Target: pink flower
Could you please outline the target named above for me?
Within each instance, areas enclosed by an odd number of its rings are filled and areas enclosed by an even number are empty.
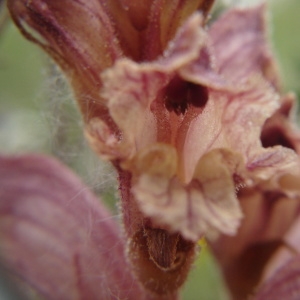
[[[264,5],[244,10],[234,9],[224,14],[209,29],[205,27],[206,16],[214,1],[173,1],[93,0],[87,1],[9,0],[8,4],[12,17],[25,36],[45,49],[60,66],[69,80],[84,120],[86,136],[92,148],[104,159],[111,161],[119,173],[121,203],[127,251],[125,256],[123,242],[111,221],[104,221],[96,228],[97,220],[105,220],[107,215],[99,205],[77,199],[69,211],[69,198],[73,199],[75,184],[70,184],[70,194],[56,195],[57,190],[49,189],[47,180],[33,187],[29,194],[42,193],[44,201],[39,210],[32,209],[36,200],[25,201],[24,207],[34,224],[39,224],[42,213],[55,214],[44,221],[45,233],[37,235],[33,225],[25,240],[33,240],[43,252],[53,250],[58,260],[67,253],[73,260],[67,262],[65,279],[73,280],[67,293],[72,300],[73,291],[88,299],[148,297],[174,299],[185,280],[197,249],[197,241],[204,236],[208,237],[224,271],[227,282],[235,298],[246,297],[258,283],[265,265],[278,248],[274,246],[265,258],[261,256],[261,268],[251,279],[239,275],[242,268],[238,261],[253,244],[270,240],[261,234],[253,235],[256,220],[260,220],[260,215],[252,217],[254,211],[260,213],[268,201],[272,204],[272,192],[284,199],[298,199],[298,190],[290,182],[299,178],[298,133],[291,130],[287,107],[291,101],[291,96],[281,97],[274,61],[266,39]],[[19,251],[13,260],[5,256],[5,260],[23,277],[29,277],[29,281],[48,297],[48,289],[43,289],[43,277],[39,275],[47,266],[35,263],[30,268],[17,262],[28,259]],[[55,166],[51,172],[41,169],[32,172],[63,182],[68,186],[70,175],[58,177],[60,166]],[[43,235],[53,234],[54,244],[61,227],[66,228],[61,238],[66,245],[66,249],[57,250]],[[281,225],[275,240],[280,242],[298,215],[293,215],[287,224]],[[12,237],[12,251],[23,241],[8,228],[3,230],[6,240]],[[100,264],[108,263],[97,279],[105,287],[101,292],[94,281]],[[103,244],[111,256],[106,263],[104,252],[97,253],[95,245]],[[84,231],[83,236],[68,238],[71,223],[76,232]],[[10,189],[4,198],[12,198],[14,203],[23,197],[18,192],[15,196]],[[33,162],[32,157],[9,162],[16,165]],[[22,221],[14,211],[10,210],[14,225]],[[57,284],[49,271],[47,279],[53,286]],[[262,215],[262,229],[270,217]],[[64,217],[71,212],[75,215],[74,221]],[[35,248],[24,242],[24,247],[32,252]],[[27,177],[20,186],[31,186]],[[127,279],[134,288],[126,291]],[[26,177],[26,167],[19,177]],[[113,264],[121,268],[114,272]],[[8,168],[4,158],[4,172]],[[56,213],[55,202],[60,209]],[[84,263],[80,266],[81,254]],[[53,221],[57,217],[62,223]],[[287,203],[287,210],[293,207]],[[284,124],[278,123],[282,117]],[[236,245],[231,247],[232,239]]]
[[[249,295],[254,294],[254,286],[258,291],[258,295],[253,299],[290,299],[297,299],[299,292],[299,237],[299,211],[300,207],[299,196],[299,175],[296,168],[293,172],[270,178],[272,179],[259,181],[253,186],[239,190],[238,197],[245,216],[237,235],[233,237],[222,236],[211,244],[214,253],[223,269],[224,276],[231,291],[234,299],[244,299]],[[273,147],[278,144],[294,150],[299,155],[299,140],[300,136],[293,119],[292,109],[295,103],[295,98],[291,93],[281,98],[281,106],[264,125],[261,136],[262,144],[266,147]]]

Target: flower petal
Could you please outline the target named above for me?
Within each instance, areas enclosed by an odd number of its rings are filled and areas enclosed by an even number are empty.
[[[267,282],[271,281],[278,271],[286,265],[288,265],[291,260],[295,260],[299,257],[300,249],[300,237],[299,230],[300,226],[299,209],[300,207],[299,202],[299,198],[295,199],[290,199],[290,201],[289,208],[290,210],[294,209],[293,216],[295,217],[292,219],[285,215],[285,221],[280,227],[282,228],[287,222],[291,223],[288,230],[284,234],[281,238],[283,242],[282,246],[278,249],[266,266],[261,281],[262,288]],[[285,205],[285,210],[287,210],[287,202]],[[298,180],[299,183],[299,177]]]
[[[263,147],[271,147],[279,145],[295,150],[300,155],[300,135],[297,126],[295,118],[296,114],[296,108],[297,100],[294,94],[290,93],[281,98],[281,103],[279,108],[266,122],[263,127],[261,135],[261,139]]]
[[[285,265],[282,268],[278,269],[276,274],[259,289],[256,295],[253,299],[256,300],[280,300],[284,299],[293,300],[298,300],[300,292],[300,258],[299,254],[293,259],[292,259]]]
[[[1,157],[0,162],[0,256],[2,261],[8,269],[20,277],[48,299],[62,300],[71,299],[141,299],[145,296],[131,274],[124,255],[124,245],[116,223],[100,202],[91,193],[71,172],[54,160],[45,157],[32,155],[12,158]]]
[[[247,89],[241,92],[227,91],[220,92],[215,90],[209,90],[209,98],[203,112],[193,119],[185,132],[182,130],[177,142],[181,146],[182,158],[180,167],[183,171],[187,179],[191,178],[194,167],[201,156],[205,153],[216,148],[228,148],[240,153],[247,164],[251,161],[255,159],[257,155],[264,150],[261,145],[260,138],[262,127],[268,117],[270,117],[279,106],[279,97],[267,83],[259,79],[255,79]]]
[[[247,298],[259,284],[263,280],[265,280],[275,273],[279,266],[286,262],[286,258],[291,260],[291,256],[281,252],[282,248],[286,249],[285,244],[285,237],[290,232],[290,228],[293,224],[299,213],[299,199],[295,198],[289,198],[279,189],[271,189],[263,182],[253,189],[249,188],[240,189],[238,196],[242,210],[244,214],[244,218],[236,236],[232,237],[223,235],[219,239],[210,241],[214,253],[220,265],[233,298],[238,300]]]
[[[155,147],[150,147],[140,154],[136,162],[137,167],[142,170],[133,185],[133,192],[142,212],[152,220],[157,226],[161,226],[172,232],[179,232],[184,238],[195,242],[205,234],[214,234],[217,232],[222,232],[229,235],[235,234],[240,222],[242,215],[240,208],[235,195],[235,189],[232,175],[238,168],[240,161],[237,156],[232,155],[228,152],[219,150],[213,151],[203,156],[198,163],[193,179],[189,184],[185,185],[175,176],[176,168],[176,151],[170,146],[157,144]]]
[[[265,5],[260,5],[256,7],[244,9],[233,9],[226,13],[215,22],[209,31],[209,34],[212,40],[212,46],[214,50],[215,60],[220,73],[228,80],[236,84],[246,83],[249,77],[254,74],[259,73],[269,81],[273,86],[278,87],[279,81],[274,59],[269,48],[266,37],[265,14],[266,14]]]

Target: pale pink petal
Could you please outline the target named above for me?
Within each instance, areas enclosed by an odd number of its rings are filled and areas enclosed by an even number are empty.
[[[144,295],[133,277],[127,264],[124,254],[124,244],[116,222],[99,201],[77,177],[55,160],[35,155],[10,158],[2,157],[0,161],[0,254],[1,260],[8,269],[30,285],[48,299],[62,300],[71,299],[144,299]]]
[[[258,5],[260,6],[244,9],[233,9],[226,13],[215,22],[209,31],[211,42],[215,57],[215,62],[220,73],[229,81],[238,85],[247,83],[249,77],[255,74],[259,74],[266,78],[273,86],[278,87],[278,77],[274,59],[267,41],[266,30],[266,22],[265,18],[266,12],[265,5]]]
[[[248,170],[251,171],[252,175],[259,180],[267,180],[271,178],[271,177],[278,178],[287,174],[299,174],[300,168],[299,162],[299,158],[293,150],[280,146],[259,150],[255,153],[252,153],[248,160],[247,165]]]
[[[191,178],[194,167],[201,156],[205,153],[215,148],[228,148],[240,153],[243,157],[246,163],[253,160],[263,149],[260,142],[260,138],[262,127],[268,117],[272,115],[279,106],[278,99],[278,95],[264,82],[260,80],[254,80],[249,88],[241,92],[221,92],[214,90],[209,90],[209,99],[201,114],[200,114],[192,120],[186,132],[181,131],[177,141],[178,145],[182,145],[182,156],[181,167],[187,179]]]
[[[197,165],[195,173],[192,180],[189,184],[185,184],[175,177],[176,167],[176,154],[174,150],[171,146],[161,145],[148,148],[138,159],[136,166],[141,169],[141,173],[133,184],[133,192],[141,210],[147,216],[157,225],[167,229],[172,232],[179,232],[184,238],[195,242],[205,234],[211,235],[217,232],[222,232],[229,235],[234,235],[239,225],[242,218],[242,214],[235,193],[234,183],[232,179],[232,173],[238,172],[238,166],[241,162],[238,155],[224,151],[218,151],[212,152],[202,157]]]
[[[182,77],[191,82],[200,83],[211,88],[224,91],[231,90],[237,91],[239,90],[243,90],[243,86],[236,86],[221,74],[219,73],[215,62],[215,58],[213,53],[213,49],[210,42],[209,36],[206,36],[205,41],[205,45],[200,51],[197,58],[191,62],[182,67],[179,72]]]
[[[289,173],[298,176],[300,167],[298,155],[300,150],[300,134],[294,119],[295,115],[295,104],[296,100],[294,94],[288,94],[280,98],[280,106],[263,125],[261,129],[260,139],[262,145],[265,149],[262,150],[258,148],[254,149],[253,150],[248,159],[247,166],[249,170],[254,171],[255,175],[262,179],[266,179],[275,174],[277,178],[282,176],[285,173]]]

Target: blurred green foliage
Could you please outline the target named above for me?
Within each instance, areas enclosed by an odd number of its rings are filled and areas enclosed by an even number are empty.
[[[270,15],[271,29],[271,39],[273,43],[273,48],[278,60],[281,74],[282,74],[283,86],[285,91],[292,91],[296,92],[299,99],[300,93],[300,40],[299,36],[300,20],[299,16],[300,4],[300,0],[278,0],[272,2],[270,6],[272,10]]]
[[[53,154],[73,168],[98,193],[103,195],[115,213],[115,175],[109,166],[98,161],[88,148],[83,140],[81,130],[81,120],[71,99],[71,95],[66,86],[62,77],[36,46],[26,41],[9,21],[0,33],[0,153],[19,153],[33,151]],[[300,20],[299,16],[300,6],[300,0],[269,0],[270,14],[269,20],[271,25],[270,38],[279,61],[279,65],[283,80],[284,91],[293,90],[300,96],[300,39],[298,33],[300,26]],[[205,247],[195,264],[183,291],[183,299],[190,300],[227,300],[228,296],[221,279],[221,275],[207,247]],[[49,73],[54,74],[53,78],[49,78]]]
[[[42,78],[41,73],[44,65],[41,57],[41,53],[38,48],[23,38],[19,33],[17,28],[13,24],[9,22],[1,33],[0,40],[0,93],[1,113],[5,109],[9,110],[16,109],[34,109],[36,96],[42,83]]]

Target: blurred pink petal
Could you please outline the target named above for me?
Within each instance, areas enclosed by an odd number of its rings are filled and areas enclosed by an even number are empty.
[[[62,300],[73,299],[148,299],[130,272],[124,253],[124,243],[116,222],[99,201],[79,179],[67,169],[54,160],[43,156],[32,155],[11,158],[1,157],[0,162],[0,254],[1,260],[8,269],[20,277],[48,299]]]
[[[262,278],[269,261],[272,257],[284,244],[283,238],[299,213],[300,205],[298,199],[290,199],[280,190],[271,190],[261,185],[257,185],[254,190],[248,189],[244,189],[239,192],[238,196],[244,216],[241,226],[236,236],[230,237],[223,235],[216,240],[211,242],[212,249],[222,269],[225,279],[232,294],[232,298],[237,300],[246,299],[258,285]]]
[[[257,294],[254,298],[254,300],[280,300],[284,299],[289,300],[298,300],[300,295],[300,258],[299,254],[292,259],[282,267],[277,270],[273,277],[268,281],[259,289]]]
[[[294,214],[295,216],[292,220],[292,222],[288,228],[288,230],[282,234],[281,239],[282,242],[281,245],[268,262],[264,270],[263,275],[260,281],[260,289],[263,289],[270,284],[275,281],[282,269],[286,270],[286,273],[291,272],[300,271],[299,266],[300,259],[299,261],[300,247],[300,208],[299,199],[295,200],[290,199],[290,201],[293,201],[297,206],[294,205]],[[285,220],[289,219],[286,214],[283,217],[282,213],[281,215]],[[293,261],[293,264],[289,263]],[[288,206],[291,207],[291,205]]]
[[[267,41],[266,26],[266,9],[264,4],[259,6],[247,9],[234,9],[226,13],[217,20],[210,29],[209,32],[211,39],[212,47],[214,51],[216,64],[219,71],[224,77],[228,81],[239,85],[246,84],[249,77],[255,74],[260,74],[266,78],[273,86],[278,87],[279,83],[277,68],[271,50]]]

